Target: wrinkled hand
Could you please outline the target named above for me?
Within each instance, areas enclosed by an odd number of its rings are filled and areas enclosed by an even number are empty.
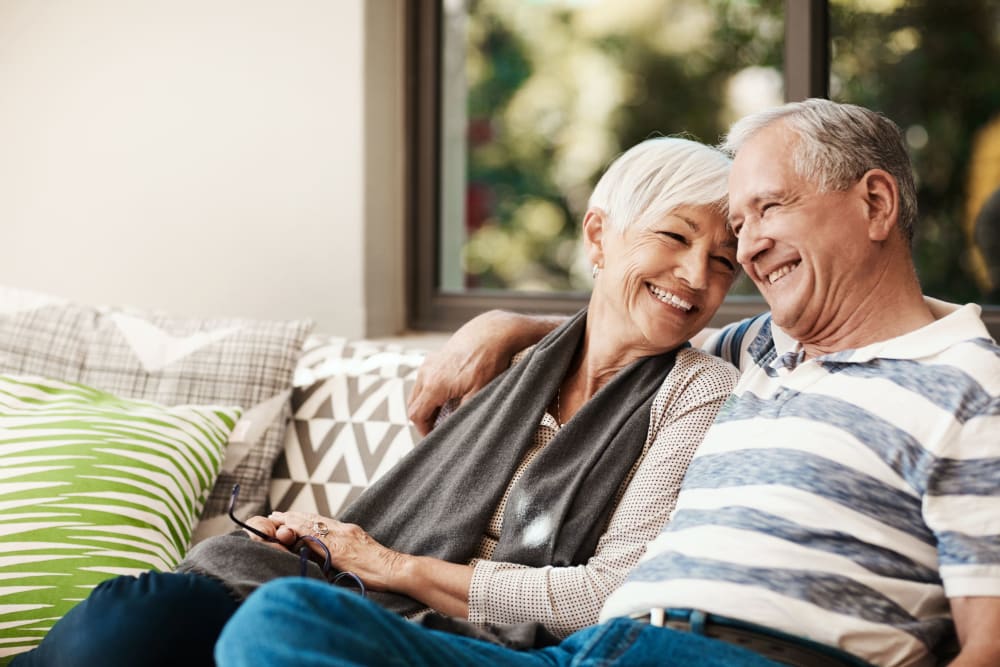
[[[351,572],[360,577],[369,589],[377,591],[394,590],[393,583],[399,573],[402,560],[407,556],[381,545],[357,525],[340,522],[334,519],[298,512],[273,512],[268,518],[285,530],[292,530],[298,536],[310,535],[322,541],[330,551],[331,564],[339,570]],[[312,531],[315,520],[325,523],[329,531],[324,537]],[[319,546],[307,540],[307,544],[319,555],[325,555]]]
[[[432,429],[442,406],[451,401],[461,404],[468,400],[508,367],[514,354],[538,338],[523,344],[517,335],[525,330],[522,316],[500,311],[491,311],[473,318],[454,333],[440,350],[427,356],[418,371],[414,387],[408,401],[408,416],[423,436]]]
[[[262,516],[253,516],[246,521],[247,524],[267,535],[278,538],[279,542],[271,542],[263,539],[249,531],[244,529],[244,531],[251,539],[274,547],[281,550],[287,550],[298,538],[294,530],[289,527]]]

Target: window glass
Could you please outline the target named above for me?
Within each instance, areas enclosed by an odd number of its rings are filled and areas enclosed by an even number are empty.
[[[962,0],[958,2],[883,0],[831,0],[831,99],[855,103],[881,111],[901,125],[914,163],[921,215],[915,238],[915,255],[923,288],[930,295],[954,301],[1000,304],[1000,70],[1000,4],[994,0]]]
[[[579,248],[579,227],[591,189],[608,162],[628,147],[650,136],[681,134],[714,144],[731,122],[743,114],[784,102],[781,62],[784,42],[784,0],[445,0],[442,23],[441,213],[438,280],[442,291],[493,290],[557,292],[589,289],[590,275]]]

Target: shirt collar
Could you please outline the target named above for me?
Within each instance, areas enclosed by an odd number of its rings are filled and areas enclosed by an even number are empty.
[[[877,358],[908,359],[918,359],[934,355],[961,341],[977,338],[991,338],[981,318],[981,307],[972,303],[960,305],[924,296],[924,300],[936,321],[900,336],[855,349],[845,350],[820,357],[829,361],[861,363]],[[779,358],[788,353],[798,354],[801,349],[801,344],[771,321],[772,335]]]

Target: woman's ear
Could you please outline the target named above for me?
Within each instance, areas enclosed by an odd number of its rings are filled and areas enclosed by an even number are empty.
[[[597,208],[589,208],[584,217],[582,225],[582,235],[587,256],[592,265],[600,267],[604,266],[604,244],[606,221],[606,217],[603,211]]]
[[[870,240],[878,242],[886,240],[893,228],[897,227],[899,212],[899,197],[898,188],[895,178],[886,171],[879,169],[871,169],[863,175],[858,184],[861,189],[867,209],[868,233]]]

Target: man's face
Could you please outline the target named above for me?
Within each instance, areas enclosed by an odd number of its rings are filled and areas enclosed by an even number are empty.
[[[738,236],[738,260],[770,306],[775,323],[802,343],[821,341],[837,336],[837,328],[863,288],[859,273],[864,270],[866,254],[870,247],[863,203],[855,188],[840,192],[819,192],[816,185],[795,173],[791,160],[797,137],[780,122],[756,133],[736,154],[729,182],[731,223]]]

